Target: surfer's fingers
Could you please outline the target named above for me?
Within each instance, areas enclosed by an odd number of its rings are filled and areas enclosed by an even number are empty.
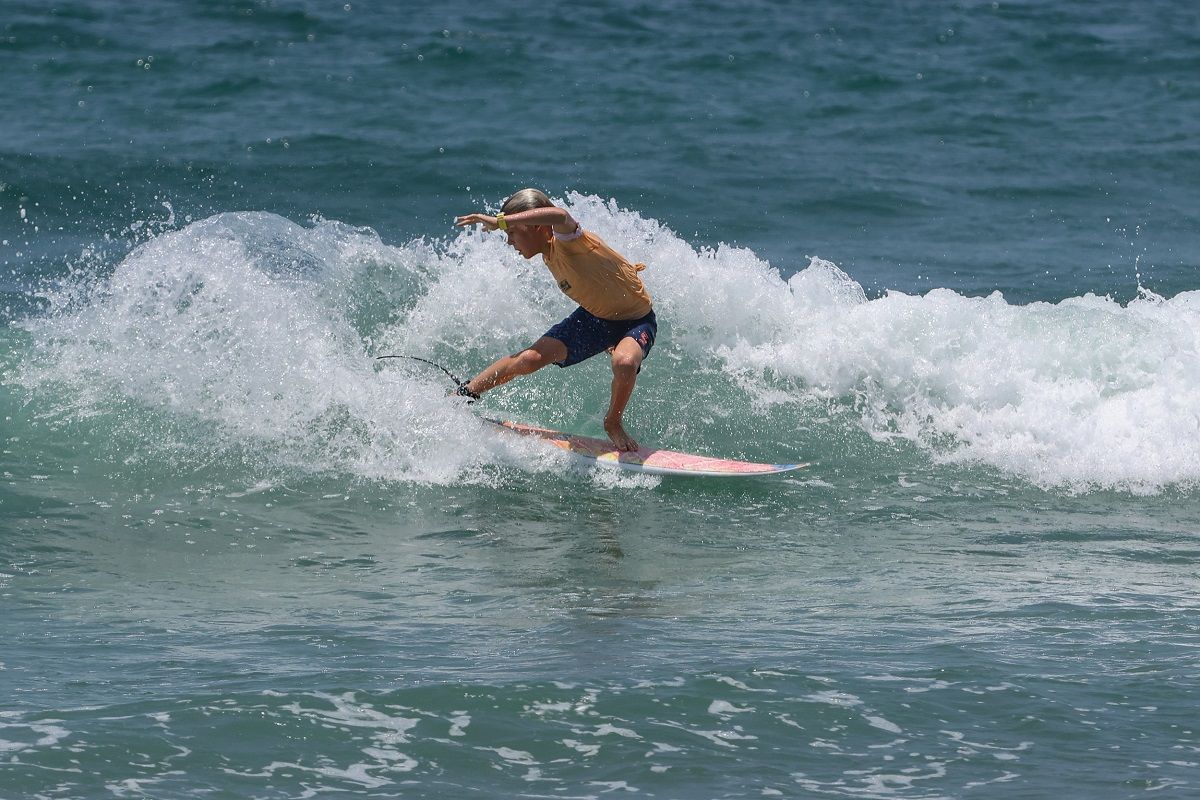
[[[474,213],[455,218],[455,225],[463,227],[474,224],[479,224],[490,229],[494,229],[495,225],[495,219],[487,215]]]

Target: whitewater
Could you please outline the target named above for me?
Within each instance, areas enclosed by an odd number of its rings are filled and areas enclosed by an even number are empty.
[[[300,224],[266,212],[231,212],[155,232],[111,267],[90,251],[74,262],[69,278],[36,291],[43,310],[21,321],[29,348],[4,381],[27,392],[42,417],[60,422],[109,415],[166,461],[203,451],[208,459],[252,450],[269,468],[438,484],[494,480],[495,468],[561,469],[549,455],[491,434],[465,404],[446,397],[447,383],[434,369],[376,362],[378,354],[404,353],[439,361],[463,375],[532,341],[571,309],[538,261],[524,262],[498,235],[473,231],[391,245],[373,231],[319,218]],[[631,417],[643,438],[665,447],[686,445],[733,457],[838,459],[839,442],[858,436],[915,446],[913,459],[987,469],[1045,489],[1150,493],[1194,487],[1200,470],[1200,291],[1164,298],[1144,289],[1127,305],[1092,293],[1056,302],[1010,303],[998,292],[974,297],[939,288],[919,296],[891,290],[869,299],[860,284],[828,259],[797,254],[795,264],[772,265],[743,247],[698,248],[653,219],[593,195],[571,194],[561,201],[580,221],[633,260],[651,265],[644,275],[662,324],[660,341],[641,381]],[[588,365],[570,370],[545,370],[484,401],[522,421],[594,433],[606,394],[603,372]],[[745,417],[754,435],[732,439],[723,419]],[[137,434],[145,413],[159,420],[167,438]]]

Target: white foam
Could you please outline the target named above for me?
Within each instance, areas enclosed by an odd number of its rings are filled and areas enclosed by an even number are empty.
[[[40,356],[25,363],[18,379],[32,388],[68,388],[45,394],[61,398],[59,412],[82,418],[110,410],[115,396],[204,425],[206,435],[233,447],[255,446],[282,465],[306,469],[347,471],[360,476],[446,483],[482,479],[481,466],[514,462],[537,470],[528,443],[483,434],[485,426],[459,402],[446,399],[447,384],[436,373],[419,375],[396,367],[377,372],[369,335],[356,327],[357,296],[367,288],[384,286],[399,293],[398,305],[427,297],[418,290],[430,273],[445,274],[425,243],[390,249],[373,234],[320,220],[307,229],[270,214],[223,214],[153,238],[128,255],[98,290],[63,289],[57,313],[30,322]],[[164,449],[188,446],[183,442],[160,443]],[[388,314],[392,306],[385,304],[370,311]]]
[[[496,235],[464,230],[444,246],[423,241],[388,247],[372,232],[318,219],[306,228],[266,213],[221,214],[151,239],[118,264],[109,279],[52,294],[53,313],[30,322],[38,356],[21,365],[15,380],[46,391],[72,418],[107,412],[115,395],[203,424],[207,435],[232,447],[259,443],[281,464],[381,478],[441,483],[486,480],[497,464],[558,471],[563,464],[535,443],[488,435],[472,412],[445,397],[448,382],[434,370],[391,363],[377,373],[372,356],[390,351],[437,357],[464,373],[531,341],[572,308],[536,258],[527,263]],[[662,326],[655,356],[677,368],[656,371],[653,380],[674,380],[690,392],[721,371],[744,392],[739,403],[715,398],[709,434],[720,441],[725,416],[831,403],[851,410],[871,437],[914,442],[938,462],[983,464],[1047,487],[1153,492],[1200,481],[1200,291],[1165,299],[1146,293],[1126,306],[1092,294],[1055,303],[1009,304],[1000,294],[971,298],[940,288],[918,297],[895,292],[869,301],[858,283],[830,262],[813,257],[789,279],[746,248],[696,249],[658,223],[594,197],[571,194],[564,201],[582,222],[632,259],[651,265],[644,274]],[[564,399],[551,376],[524,379],[516,394],[530,421],[553,425],[558,412],[579,398]],[[608,383],[585,370],[571,375],[572,387],[602,410]],[[798,427],[779,434],[787,452],[837,433]],[[630,481],[597,474],[599,487],[626,488]]]
[[[986,298],[967,298],[944,289],[919,297],[893,293],[883,298],[792,315],[774,345],[736,340],[721,350],[728,363],[799,379],[807,389],[829,397],[855,398],[866,429],[878,437],[898,436],[919,443],[948,463],[979,462],[1019,474],[1041,485],[1075,488],[1112,487],[1151,492],[1169,484],[1191,484],[1200,477],[1200,385],[1200,291],[1182,294],[1170,300],[1140,299],[1124,307],[1107,298],[1087,296],[1053,304],[1009,305],[998,293]]]
[[[860,285],[832,263],[815,257],[789,279],[748,250],[726,247],[696,251],[658,225],[593,198],[571,196],[573,212],[632,258],[653,264],[644,274],[662,318],[671,326],[670,343],[700,362],[718,356],[760,402],[774,404],[819,399],[854,404],[867,431],[879,438],[898,437],[918,443],[941,461],[981,463],[1015,474],[1043,486],[1073,489],[1116,488],[1145,493],[1200,481],[1200,328],[1200,292],[1190,290],[1168,300],[1146,292],[1127,306],[1093,294],[1052,303],[1010,304],[998,293],[977,299],[939,288],[919,297],[896,292],[868,301]],[[778,378],[792,381],[791,388],[781,393]]]

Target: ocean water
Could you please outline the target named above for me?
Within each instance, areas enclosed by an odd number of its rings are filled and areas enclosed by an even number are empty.
[[[1186,2],[598,3],[563,8],[296,2],[4,2],[0,28],[5,104],[0,143],[0,797],[809,798],[1193,798],[1200,790],[1200,82],[1200,10]],[[374,357],[409,352],[466,375],[535,338],[572,309],[536,258],[526,263],[495,234],[453,229],[453,215],[492,207],[524,185],[541,186],[631,260],[642,261],[662,327],[626,420],[641,441],[700,453],[814,465],[775,479],[691,480],[587,469],[532,441],[497,434],[481,414],[598,435],[610,381],[603,358],[521,379],[467,407],[436,368]]]

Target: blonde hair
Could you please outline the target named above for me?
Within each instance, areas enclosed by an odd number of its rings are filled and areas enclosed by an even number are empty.
[[[533,188],[525,188],[515,193],[506,200],[500,209],[503,214],[513,214],[537,208],[552,207],[552,203],[545,193]]]

